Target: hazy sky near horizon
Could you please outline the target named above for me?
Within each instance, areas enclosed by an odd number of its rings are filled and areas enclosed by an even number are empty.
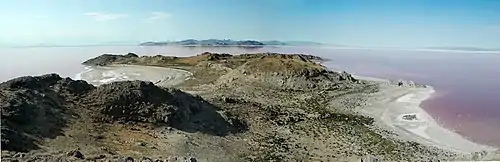
[[[219,38],[269,40],[304,40],[345,45],[368,46],[424,47],[433,46],[461,46],[491,48],[500,48],[500,0],[143,0],[1,0],[0,5],[0,45],[33,45],[37,44],[78,45],[117,43],[136,43],[144,41],[178,40],[191,38],[198,39]]]

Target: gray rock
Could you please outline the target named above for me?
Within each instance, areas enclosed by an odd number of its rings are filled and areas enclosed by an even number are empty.
[[[404,115],[402,118],[405,120],[416,120],[417,118],[416,114],[406,114],[408,115]]]
[[[136,144],[138,146],[146,146],[147,144],[147,142],[140,140],[141,141],[137,141]]]
[[[228,103],[235,103],[238,101],[236,99],[228,97],[222,97],[222,101]]]
[[[391,80],[387,83],[390,85],[394,85],[402,87],[406,87],[421,88],[426,88],[427,86],[427,85],[415,83],[415,82],[408,80],[403,80],[399,79],[401,80]]]
[[[120,162],[134,162],[134,159],[131,157],[126,157],[122,159],[121,158]]]
[[[68,156],[72,156],[80,159],[85,159],[84,155],[79,151],[77,150],[71,150],[73,151],[69,151],[67,154]]]
[[[380,162],[380,161],[377,157],[370,155],[369,155],[365,157],[360,160],[360,162]]]
[[[153,162],[153,160],[147,157],[143,157],[141,160],[141,162]]]

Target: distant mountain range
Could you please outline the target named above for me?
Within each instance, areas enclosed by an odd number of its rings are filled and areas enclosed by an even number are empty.
[[[143,46],[159,46],[170,45],[193,46],[256,46],[277,45],[323,45],[325,44],[316,42],[300,41],[267,41],[245,40],[241,40],[219,39],[208,39],[204,40],[187,39],[187,40],[177,41],[173,41],[151,42],[145,42],[138,45]]]

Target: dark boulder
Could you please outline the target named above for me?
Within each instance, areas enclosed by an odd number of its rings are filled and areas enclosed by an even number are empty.
[[[337,78],[341,81],[345,81],[343,80],[347,81],[352,82],[357,82],[358,80],[353,77],[352,76],[352,75],[344,71],[339,74],[339,78]]]
[[[147,157],[143,157],[141,160],[141,162],[153,162],[153,160],[152,159]]]
[[[121,158],[120,162],[134,162],[134,158],[130,157],[126,157],[122,159]]]
[[[85,159],[84,155],[79,151],[77,150],[71,150],[73,151],[69,151],[67,154],[67,156],[71,156],[75,157],[79,159]]]

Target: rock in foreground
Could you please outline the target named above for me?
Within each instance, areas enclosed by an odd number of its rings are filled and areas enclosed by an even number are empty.
[[[31,150],[38,149],[40,144],[46,139],[52,139],[64,135],[64,130],[74,122],[112,123],[116,122],[123,123],[146,123],[168,126],[187,132],[199,132],[221,136],[247,129],[241,124],[235,127],[229,122],[230,118],[225,118],[218,112],[216,107],[200,98],[183,92],[177,89],[157,87],[150,82],[136,81],[130,81],[116,82],[96,87],[80,80],[75,81],[69,78],[62,78],[56,74],[41,75],[16,78],[0,84],[0,102],[2,126],[1,143],[2,150],[26,152]]]

